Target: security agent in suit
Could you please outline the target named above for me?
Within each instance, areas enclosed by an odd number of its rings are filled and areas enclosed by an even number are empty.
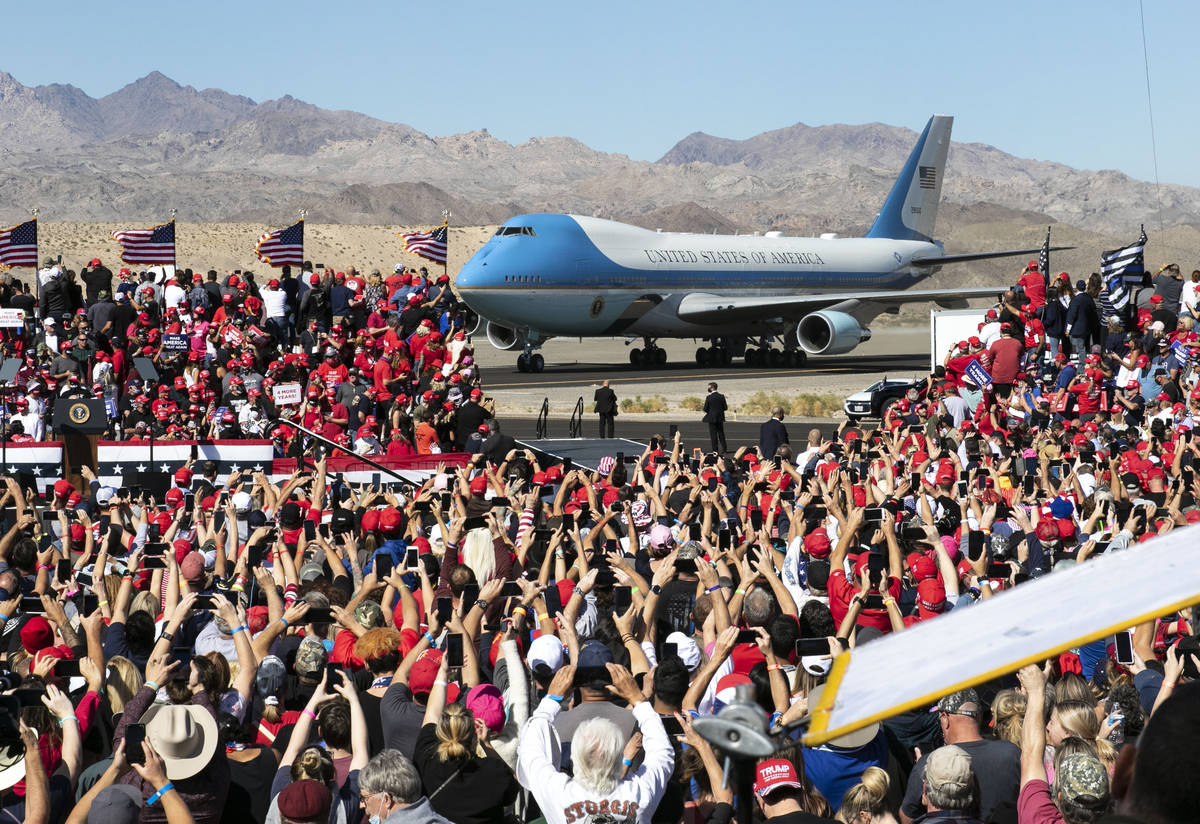
[[[594,398],[595,410],[599,417],[599,438],[614,438],[614,421],[617,414],[617,398],[614,391],[610,387],[610,381],[604,380],[601,387],[595,389]]]
[[[717,391],[718,385],[711,381],[708,385],[708,392],[704,404],[702,422],[708,423],[712,451],[723,453],[727,451],[727,444],[724,430],[725,414],[728,407],[724,396]]]
[[[772,410],[770,418],[760,426],[760,448],[763,459],[768,460],[774,457],[779,446],[790,443],[786,427],[783,423],[784,411],[781,406],[775,406]]]

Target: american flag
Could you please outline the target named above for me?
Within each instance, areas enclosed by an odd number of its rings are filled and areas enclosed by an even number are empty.
[[[38,259],[37,223],[36,218],[9,228],[0,233],[0,264],[7,267],[16,267],[20,266],[37,267]]]
[[[1128,305],[1131,295],[1128,287],[1144,285],[1146,274],[1144,264],[1144,250],[1148,241],[1143,225],[1138,241],[1124,248],[1102,252],[1101,263],[1101,274],[1107,286],[1114,309],[1121,311]]]
[[[1042,274],[1044,282],[1048,284],[1049,280],[1050,254],[1051,249],[1050,244],[1050,227],[1048,226],[1045,240],[1039,254],[1038,264]]]
[[[128,230],[112,232],[112,235],[122,246],[121,260],[128,263],[166,264],[175,265],[175,220],[171,221],[146,230]]]
[[[405,243],[405,251],[423,257],[436,263],[445,264],[447,260],[447,226],[443,224],[429,232],[399,233]]]
[[[300,266],[303,262],[303,219],[290,227],[267,232],[260,236],[255,247],[255,255],[263,262],[275,267],[290,265]]]
[[[919,187],[925,189],[934,189],[936,186],[937,174],[937,170],[935,166],[919,166]]]

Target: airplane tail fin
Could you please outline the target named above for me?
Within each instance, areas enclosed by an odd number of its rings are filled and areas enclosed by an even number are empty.
[[[947,158],[953,121],[952,116],[934,115],[928,122],[866,237],[928,241],[932,240],[937,210]]]

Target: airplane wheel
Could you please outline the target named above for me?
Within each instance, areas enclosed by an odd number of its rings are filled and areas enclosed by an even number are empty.
[[[768,353],[768,357],[769,365],[773,367],[781,367],[784,363],[783,353],[779,350],[771,349]]]
[[[745,351],[744,360],[745,367],[754,367],[758,365],[758,359],[759,355],[758,350],[749,348]]]
[[[668,356],[666,350],[662,348],[656,348],[654,351],[654,363],[659,366],[665,365],[668,359]]]
[[[724,366],[731,366],[733,357],[732,352],[728,347],[722,347],[717,350],[721,359],[721,364]]]
[[[629,359],[632,366],[639,369],[643,364],[643,354],[641,349],[637,348],[630,349]]]
[[[697,365],[703,367],[709,365],[709,350],[704,347],[699,347],[695,353],[695,360]]]
[[[785,366],[789,368],[794,368],[799,365],[799,361],[796,350],[787,350],[783,353]]]
[[[518,371],[523,373],[529,371],[529,358],[524,354],[518,356],[517,363]]]
[[[530,370],[535,373],[541,373],[544,369],[545,364],[544,357],[539,354],[533,354],[530,359]]]
[[[798,349],[793,352],[796,357],[796,367],[806,367],[808,355],[805,351]]]

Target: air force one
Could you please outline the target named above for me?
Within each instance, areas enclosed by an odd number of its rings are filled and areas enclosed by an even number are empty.
[[[1034,253],[1036,249],[945,255],[943,244],[932,238],[954,118],[936,115],[929,120],[868,234],[862,238],[842,238],[830,233],[817,238],[784,237],[780,232],[737,236],[657,232],[609,220],[567,214],[527,214],[507,220],[461,270],[455,285],[463,300],[485,321],[488,341],[499,350],[522,350],[516,365],[520,371],[542,372],[545,358],[535,351],[554,336],[644,338],[643,347],[629,350],[634,367],[665,364],[666,352],[655,343],[658,338],[692,338],[707,342],[694,355],[699,365],[729,365],[734,357],[744,357],[746,365],[801,366],[809,355],[843,355],[871,337],[867,325],[882,312],[897,312],[901,304],[930,301],[947,308],[963,308],[969,298],[995,296],[1002,288],[918,290],[910,288],[945,264]]]

